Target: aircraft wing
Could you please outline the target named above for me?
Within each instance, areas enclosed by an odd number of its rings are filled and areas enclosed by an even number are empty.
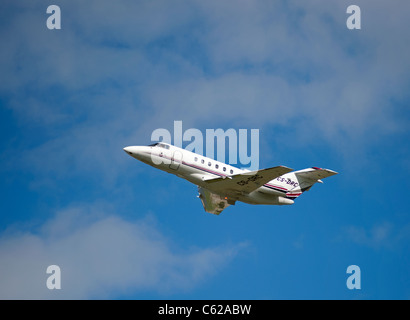
[[[257,171],[248,172],[231,176],[212,179],[206,181],[207,187],[210,191],[222,194],[233,196],[240,194],[249,193],[257,189],[262,186],[266,183],[280,176],[294,170],[284,166],[275,167],[264,169]]]

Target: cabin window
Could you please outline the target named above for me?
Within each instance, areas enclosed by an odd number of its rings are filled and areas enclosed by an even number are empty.
[[[208,162],[208,166],[211,166],[211,162]]]
[[[199,160],[198,159],[196,156],[194,159],[195,162]]]
[[[219,167],[219,165],[217,164],[215,164],[215,168],[218,169]]]
[[[231,168],[230,173],[231,174],[233,174],[233,170]]]
[[[226,171],[226,167],[223,167],[223,171],[225,172]]]
[[[204,159],[203,160],[202,158],[201,163],[204,164]]]

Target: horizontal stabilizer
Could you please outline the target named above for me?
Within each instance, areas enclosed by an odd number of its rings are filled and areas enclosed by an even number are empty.
[[[322,183],[321,179],[322,179],[338,174],[338,173],[332,170],[315,167],[310,168],[297,171],[294,172],[299,184],[299,188],[303,191],[301,192],[308,191],[315,183],[319,182]]]
[[[293,173],[299,178],[301,178],[305,180],[311,180],[316,181],[338,174],[338,173],[332,170],[319,168],[317,167],[313,167],[307,169],[296,171]]]

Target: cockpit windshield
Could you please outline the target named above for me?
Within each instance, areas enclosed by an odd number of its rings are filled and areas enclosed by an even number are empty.
[[[169,149],[170,148],[169,145],[168,145],[161,143],[155,143],[148,146],[154,147],[158,147],[166,149]]]

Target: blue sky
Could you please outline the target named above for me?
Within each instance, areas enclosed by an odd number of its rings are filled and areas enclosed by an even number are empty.
[[[409,251],[410,217],[406,195],[409,189],[409,125],[410,45],[408,19],[410,8],[408,1],[396,0],[394,6],[387,2],[354,1],[361,8],[362,30],[346,29],[348,1],[168,1],[53,1],[61,7],[62,30],[48,30],[46,9],[51,3],[44,1],[3,1],[0,5],[0,74],[0,147],[0,299],[300,299],[410,299]],[[260,167],[284,165],[297,169],[318,166],[340,172],[302,195],[292,206],[255,206],[239,203],[226,209],[219,217],[204,212],[194,185],[136,161],[123,152],[123,146],[149,144],[152,131],[160,127],[172,131],[175,120],[183,120],[183,129],[196,128],[205,133],[205,129],[259,129]],[[46,267],[55,263],[61,267],[62,290],[47,290]],[[349,290],[346,286],[348,265],[358,265],[361,270],[361,290]]]

